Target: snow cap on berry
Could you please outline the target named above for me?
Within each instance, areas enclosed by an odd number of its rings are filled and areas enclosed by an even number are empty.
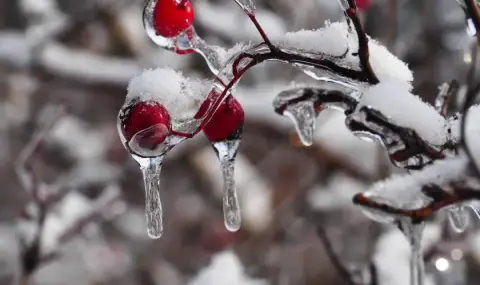
[[[183,74],[167,68],[156,68],[147,70],[133,78],[128,85],[128,90],[125,105],[129,105],[132,102],[143,102],[152,101],[163,105],[168,111],[172,120],[180,120],[189,118],[193,118],[199,107],[209,92],[211,87],[211,82],[185,78]]]

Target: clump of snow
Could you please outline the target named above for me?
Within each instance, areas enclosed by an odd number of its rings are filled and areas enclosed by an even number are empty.
[[[229,250],[220,253],[213,257],[211,264],[205,268],[193,279],[187,285],[226,285],[224,284],[233,285],[268,285],[269,283],[265,280],[253,279],[246,275],[245,274],[243,265],[235,253]]]
[[[424,206],[418,203],[425,202],[427,198],[422,192],[422,187],[426,185],[433,184],[441,186],[453,181],[459,180],[465,177],[465,171],[467,159],[463,155],[456,157],[437,161],[433,164],[424,168],[423,170],[415,172],[411,174],[395,175],[383,181],[375,183],[364,195],[368,196],[371,199],[379,199],[397,207],[404,208],[414,208]]]
[[[336,56],[342,56],[348,48],[349,50],[344,59],[336,60],[341,62],[344,67],[359,69],[359,57],[353,54],[358,52],[358,39],[355,33],[349,33],[347,22],[339,22],[331,23],[327,21],[324,28],[316,30],[303,30],[296,32],[291,32],[275,39],[273,42],[284,49],[315,53],[321,53]],[[392,54],[383,46],[375,40],[369,39],[370,58],[370,62],[373,69],[380,81],[391,79],[395,79],[409,84],[413,79],[413,75],[411,71],[405,63]]]
[[[153,101],[160,103],[169,111],[170,115],[173,119],[181,119],[192,118],[197,111],[200,105],[207,96],[210,91],[211,86],[211,82],[194,79],[190,79],[183,76],[182,73],[166,68],[157,68],[155,69],[149,69],[138,75],[131,80],[128,86],[128,91],[126,99],[126,105],[134,100],[144,101],[142,102]]]
[[[379,111],[384,115],[390,118],[394,124],[404,127],[413,129],[419,134],[421,138],[434,145],[441,146],[447,141],[446,128],[446,120],[429,104],[425,102],[419,97],[410,93],[410,86],[401,81],[391,80],[385,80],[376,85],[370,87],[366,89],[359,103],[358,108],[365,106],[369,106]]]

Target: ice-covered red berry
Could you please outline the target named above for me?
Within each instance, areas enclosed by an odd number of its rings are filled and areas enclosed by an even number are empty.
[[[244,111],[241,105],[233,96],[228,96],[221,104],[207,124],[204,126],[203,131],[210,141],[214,142],[226,140],[235,135],[240,131],[244,121],[245,116]],[[218,93],[211,92],[207,99],[202,105],[197,113],[196,118],[202,117],[212,102],[218,97]]]
[[[175,0],[157,0],[154,10],[153,15],[153,22],[155,30],[158,34],[164,37],[168,38],[172,38],[177,36],[188,28],[193,24],[194,18],[194,10],[189,0],[178,2]]]
[[[142,148],[151,150],[157,148],[155,147],[164,142],[171,129],[170,115],[165,107],[160,103],[153,101],[149,101],[145,102],[140,102],[127,106],[123,111],[120,118],[121,120],[121,127],[122,133],[126,141],[128,142],[135,138],[135,143]]]

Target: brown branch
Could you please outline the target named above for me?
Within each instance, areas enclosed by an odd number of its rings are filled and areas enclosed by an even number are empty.
[[[38,180],[32,168],[32,162],[35,156],[41,148],[45,139],[59,118],[64,115],[66,109],[62,106],[57,106],[55,107],[50,107],[51,109],[47,109],[53,114],[48,114],[49,116],[48,120],[45,124],[39,131],[35,133],[33,137],[22,150],[20,153],[16,163],[16,172],[21,186],[30,194],[31,194],[34,200],[38,198]]]
[[[360,193],[355,195],[353,198],[353,203],[364,207],[380,211],[381,212],[395,216],[411,218],[413,223],[419,223],[425,220],[438,211],[446,207],[469,200],[480,200],[480,192],[476,190],[468,188],[456,188],[451,192],[446,192],[435,186],[428,186],[423,189],[426,195],[434,200],[424,207],[413,209],[403,209],[390,205],[384,203],[380,203],[373,200]]]
[[[346,15],[351,19],[357,34],[359,47],[358,52],[361,67],[367,78],[370,84],[378,84],[379,80],[374,72],[369,60],[369,55],[368,38],[358,15],[358,11],[355,0],[348,0],[349,7],[346,11]]]
[[[329,258],[333,265],[336,269],[341,277],[345,280],[347,284],[354,285],[358,285],[353,279],[352,275],[350,272],[340,260],[337,253],[334,251],[333,246],[323,226],[319,225],[317,227],[317,234],[320,239],[325,250]]]

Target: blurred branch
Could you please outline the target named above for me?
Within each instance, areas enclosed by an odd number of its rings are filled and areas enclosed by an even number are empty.
[[[434,185],[433,185],[423,187],[423,193],[428,197],[432,199],[432,202],[428,203],[426,206],[414,209],[403,209],[383,203],[377,202],[360,193],[355,195],[353,199],[353,203],[360,206],[380,211],[380,212],[400,217],[407,217],[411,219],[413,223],[420,223],[424,221],[436,212],[449,206],[471,200],[480,200],[480,191],[474,189],[458,187],[454,187],[450,193]]]

